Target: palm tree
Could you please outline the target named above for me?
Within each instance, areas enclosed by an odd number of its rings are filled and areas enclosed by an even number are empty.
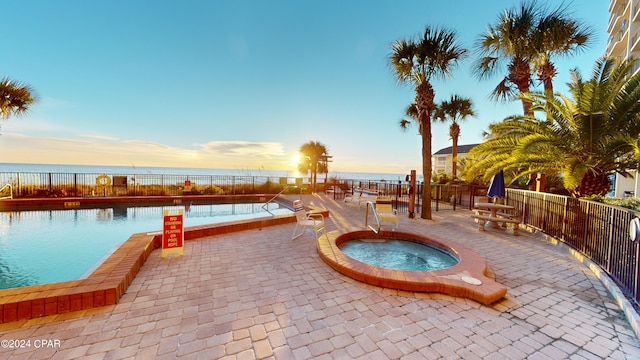
[[[549,121],[541,121],[525,116],[513,116],[490,126],[495,137],[473,148],[469,155],[478,160],[472,167],[485,170],[485,178],[489,178],[503,168],[513,173],[515,178],[535,172],[544,172],[552,174],[561,174],[565,188],[575,197],[596,194],[606,194],[610,189],[609,176],[615,172],[626,175],[629,169],[636,169],[640,164],[638,141],[640,137],[640,73],[629,76],[633,71],[636,60],[619,63],[614,59],[598,59],[595,64],[591,79],[584,81],[576,69],[571,72],[572,78],[569,87],[572,98],[559,94],[552,97],[543,92],[539,92],[521,95],[532,103],[534,112],[543,112]]]
[[[449,129],[450,138],[452,139],[452,174],[454,181],[457,177],[458,147],[458,141],[460,134],[460,127],[457,121],[463,121],[470,116],[475,116],[471,100],[468,98],[462,98],[457,95],[452,95],[450,100],[442,101],[440,105],[436,107],[434,117],[443,122],[451,121]]]
[[[21,84],[7,78],[0,79],[0,118],[7,118],[13,115],[20,115],[26,112],[31,104],[36,100],[33,95],[33,91],[29,86]]]
[[[449,75],[454,65],[466,55],[467,51],[456,43],[456,35],[453,31],[427,26],[422,37],[415,40],[397,39],[392,45],[392,51],[389,57],[389,62],[399,83],[411,83],[416,86],[415,104],[422,143],[423,175],[425,182],[423,189],[423,204],[420,218],[431,219],[431,158],[432,154],[431,143],[431,116],[435,108],[434,98],[435,92],[430,82],[435,77]]]
[[[302,172],[312,171],[312,188],[314,193],[316,192],[317,176],[318,171],[323,172],[327,172],[327,166],[326,161],[328,154],[327,148],[323,143],[312,141],[301,145],[299,151],[302,155],[298,168]]]
[[[543,7],[537,7],[534,0],[524,1],[521,4],[505,11],[494,25],[490,25],[486,33],[481,36],[476,49],[480,55],[474,70],[480,79],[489,77],[500,71],[506,66],[507,74],[490,95],[497,100],[509,100],[521,93],[529,92],[532,81],[532,71],[535,70],[547,93],[553,94],[552,81],[556,74],[556,70],[551,58],[560,55],[568,55],[584,48],[592,32],[578,21],[570,19],[567,14],[567,7],[562,5],[548,12]],[[533,116],[531,105],[526,98],[521,98],[524,115]]]
[[[482,36],[477,47],[480,57],[476,64],[476,74],[481,78],[489,77],[507,65],[507,75],[492,92],[491,96],[497,100],[507,100],[529,92],[532,81],[531,71],[535,70],[538,78],[542,83],[547,94],[553,97],[553,86],[552,81],[556,74],[556,70],[550,58],[559,55],[567,55],[582,49],[587,43],[590,33],[580,22],[570,19],[567,15],[567,7],[562,5],[548,13],[543,7],[536,7],[534,0],[525,0],[520,5],[505,11],[498,19],[497,23],[489,27],[487,33]],[[527,97],[519,97],[522,103],[524,114],[533,118],[533,111]],[[535,174],[531,173],[530,181],[534,180]]]
[[[539,19],[533,33],[532,42],[535,54],[533,60],[533,65],[538,78],[543,85],[545,92],[551,95],[553,94],[553,86],[552,81],[557,73],[555,66],[551,60],[554,56],[569,55],[578,52],[587,47],[592,34],[591,30],[583,24],[576,20],[569,18],[567,14],[567,7],[562,5]]]
[[[514,7],[505,11],[498,18],[496,24],[489,26],[487,32],[481,36],[477,46],[477,51],[480,56],[475,65],[475,73],[481,79],[488,78],[506,67],[507,74],[491,93],[491,97],[496,100],[509,100],[515,97],[517,93],[529,93],[531,82],[531,71],[530,62],[534,55],[531,36],[536,24],[537,12],[533,2],[525,3],[518,7]],[[532,117],[531,104],[522,98],[523,113]]]

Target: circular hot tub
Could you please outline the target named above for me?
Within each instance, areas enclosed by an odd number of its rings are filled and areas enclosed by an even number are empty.
[[[413,271],[425,271],[445,269],[454,266],[459,263],[459,259],[452,253],[432,245],[425,243],[397,237],[388,238],[375,237],[368,235],[361,238],[353,239],[344,242],[339,246],[342,252],[348,256],[364,263],[379,267],[398,270]]]
[[[394,231],[381,231],[377,234],[368,230],[363,230],[339,234],[336,230],[318,239],[317,248],[322,259],[335,270],[354,279],[373,285],[400,290],[419,292],[433,292],[469,298],[488,305],[504,297],[508,289],[487,276],[488,270],[486,262],[482,257],[467,247],[448,240],[434,236],[425,236],[413,233]],[[455,259],[452,263],[435,269],[393,268],[370,261],[365,262],[348,255],[343,249],[351,243],[362,243],[363,239],[368,245],[383,244],[392,242],[409,243],[410,247],[420,246],[428,248],[427,252],[438,251],[440,255]],[[408,254],[396,256],[415,264],[428,262],[426,255]],[[384,250],[373,256],[385,257]]]

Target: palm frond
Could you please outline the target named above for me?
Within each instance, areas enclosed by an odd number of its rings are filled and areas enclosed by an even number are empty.
[[[13,115],[19,116],[25,113],[36,100],[33,89],[27,85],[14,81],[8,78],[0,79],[0,118],[7,118]]]

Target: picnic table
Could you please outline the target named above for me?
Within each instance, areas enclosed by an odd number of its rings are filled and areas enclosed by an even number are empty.
[[[498,217],[498,211],[500,211],[504,213],[512,211],[516,210],[515,209],[515,207],[503,204],[489,203],[477,202],[479,203],[475,203],[475,207],[479,209],[482,209],[489,210],[491,214],[491,217]]]
[[[517,236],[517,230],[521,221],[513,218],[510,213],[515,211],[515,207],[502,204],[478,202],[479,203],[475,203],[475,214],[471,216],[479,223],[479,230],[483,231],[486,224],[495,228],[500,228],[499,222],[506,225],[508,230]],[[483,213],[489,213],[489,216],[484,215]]]

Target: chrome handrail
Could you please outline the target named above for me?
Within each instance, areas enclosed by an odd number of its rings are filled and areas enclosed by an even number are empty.
[[[10,196],[0,197],[0,199],[13,199],[13,189],[11,184],[8,183],[6,184],[0,188],[0,193],[6,189],[7,188],[9,188],[10,192]]]
[[[367,206],[365,218],[365,226],[372,230],[374,233],[378,234],[380,230],[380,219],[376,209],[374,203],[370,201],[367,201]],[[372,227],[374,226],[368,225],[369,209],[373,210],[372,211],[377,224],[377,228]]]
[[[262,209],[263,209],[273,215],[269,210],[268,208],[268,204],[272,202],[279,196],[284,192],[290,188],[299,188],[300,190],[300,200],[302,200],[302,187],[298,186],[290,185],[292,186],[287,185],[289,186],[285,186],[279,193],[275,195],[269,200],[262,205]]]

